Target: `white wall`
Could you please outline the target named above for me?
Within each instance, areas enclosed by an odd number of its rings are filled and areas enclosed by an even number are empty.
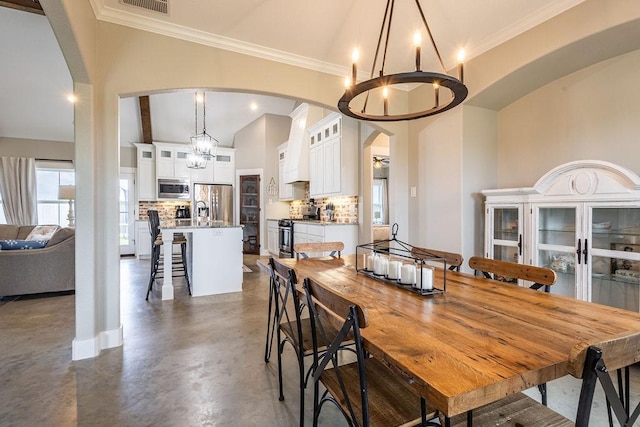
[[[264,189],[273,176],[277,184],[278,178],[278,158],[277,147],[288,139],[291,121],[290,117],[268,114],[254,121],[237,132],[234,138],[234,146],[236,150],[236,169],[240,170],[247,169],[262,169],[264,174]],[[262,219],[277,219],[289,216],[289,204],[285,202],[279,202],[277,196],[270,196],[263,192],[262,199],[264,206]],[[263,248],[266,241],[263,237]]]
[[[463,179],[462,161],[463,139],[462,125],[463,115],[462,109],[458,108],[445,113],[436,121],[419,133],[419,177],[418,194],[419,200],[418,241],[409,243],[424,247],[447,251],[462,252],[462,196],[461,192]]]
[[[7,157],[26,157],[40,159],[63,160],[73,160],[74,156],[74,144],[69,142],[46,141],[16,138],[0,137],[0,156]]]
[[[498,188],[531,186],[545,173],[554,167],[569,161],[585,159],[606,160],[623,166],[635,172],[640,173],[640,114],[640,79],[637,74],[640,69],[640,50],[592,66],[549,84],[510,105],[499,112]]]
[[[465,262],[472,256],[481,256],[484,251],[484,197],[481,193],[482,190],[495,187],[497,183],[497,150],[498,140],[497,113],[491,110],[469,106],[463,106],[463,145],[462,172],[463,176],[462,199],[463,218],[462,227],[463,244],[462,252]]]

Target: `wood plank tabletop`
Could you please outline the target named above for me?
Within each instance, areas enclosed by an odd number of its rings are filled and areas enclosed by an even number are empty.
[[[342,293],[365,308],[369,315],[369,326],[361,331],[366,349],[407,380],[425,398],[448,416],[453,416],[495,401],[503,397],[552,380],[567,375],[567,363],[571,349],[578,344],[596,343],[625,332],[640,331],[640,314],[534,290],[453,271],[446,271],[447,293],[427,296],[420,296],[355,271],[355,256],[348,255],[341,258],[280,259],[281,263],[295,269],[299,280],[310,277]],[[442,288],[443,270],[435,269],[434,286]]]

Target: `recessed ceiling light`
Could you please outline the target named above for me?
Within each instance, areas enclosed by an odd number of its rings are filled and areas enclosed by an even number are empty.
[[[77,101],[77,97],[73,94],[71,94],[67,96],[67,99],[70,103],[75,104]]]
[[[253,101],[250,105],[250,107],[252,111],[256,111],[258,109],[258,105],[254,102]]]

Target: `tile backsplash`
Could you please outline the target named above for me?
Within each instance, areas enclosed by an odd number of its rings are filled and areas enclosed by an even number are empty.
[[[338,197],[334,197],[320,198],[315,200],[316,206],[321,208],[320,212],[322,221],[330,221],[326,211],[327,204],[332,203],[334,206],[334,222],[339,223],[358,223],[358,196],[340,196]],[[290,202],[289,215],[291,219],[303,219],[303,208],[308,205],[308,200],[295,200]]]
[[[190,202],[185,200],[179,201],[140,201],[138,205],[139,211],[139,219],[142,220],[148,219],[147,210],[158,210],[158,215],[160,220],[171,219],[175,218],[175,214],[177,206],[190,206]]]

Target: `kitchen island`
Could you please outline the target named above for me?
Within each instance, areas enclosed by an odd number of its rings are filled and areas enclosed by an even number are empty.
[[[191,284],[192,296],[200,296],[242,291],[243,274],[242,247],[242,226],[220,221],[201,221],[177,219],[173,220],[161,221],[160,226],[164,243],[163,247],[165,264],[165,268],[162,290],[162,300],[169,300],[174,298],[174,290],[171,271],[172,267],[172,245],[167,243],[172,242],[174,233],[184,233],[187,239],[187,268]]]

